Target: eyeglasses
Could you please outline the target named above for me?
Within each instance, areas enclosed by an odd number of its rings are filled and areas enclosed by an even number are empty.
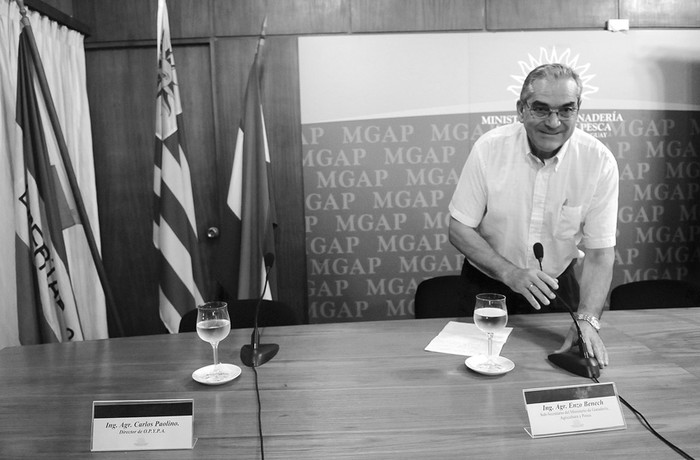
[[[566,120],[573,118],[576,116],[579,109],[577,106],[567,106],[556,108],[550,108],[547,104],[536,103],[532,105],[526,104],[526,105],[533,117],[540,119],[545,119],[550,117],[551,113],[556,113],[559,119]]]

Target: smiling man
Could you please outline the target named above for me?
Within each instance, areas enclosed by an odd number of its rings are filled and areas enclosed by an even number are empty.
[[[582,82],[574,70],[559,64],[545,64],[534,69],[526,78],[516,107],[519,122],[489,131],[475,143],[465,165],[449,206],[451,217],[449,232],[451,243],[466,256],[462,272],[470,293],[495,292],[506,294],[509,313],[526,313],[534,310],[566,311],[554,292],[576,310],[585,343],[602,367],[608,364],[607,350],[598,334],[599,322],[612,277],[618,202],[618,168],[612,153],[599,141],[575,126],[581,102]],[[560,350],[565,351],[575,343],[576,328],[572,325]],[[532,250],[535,243],[541,243],[545,250],[541,268]],[[574,267],[580,258],[583,262],[580,280],[576,278]]]

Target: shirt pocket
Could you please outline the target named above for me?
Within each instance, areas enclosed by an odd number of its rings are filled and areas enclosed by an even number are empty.
[[[554,231],[554,235],[557,239],[564,240],[573,239],[579,230],[581,225],[582,206],[570,206],[564,205],[561,209]]]

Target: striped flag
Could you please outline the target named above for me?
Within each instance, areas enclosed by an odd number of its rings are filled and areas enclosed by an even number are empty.
[[[177,332],[181,316],[203,302],[200,289],[203,281],[203,271],[199,249],[195,212],[188,160],[185,149],[181,103],[170,36],[167,8],[165,0],[159,0],[158,15],[158,89],[156,99],[156,140],[154,178],[155,209],[154,224],[154,245],[160,252],[159,299],[160,318],[171,333]]]
[[[230,297],[236,299],[246,299],[257,298],[261,295],[265,278],[264,255],[275,252],[274,229],[277,225],[273,189],[271,181],[270,158],[263,112],[259,76],[261,68],[259,58],[264,39],[261,37],[255,58],[249,74],[245,95],[244,112],[238,129],[233,164],[226,202],[221,221],[221,243],[223,247],[218,252],[219,257],[218,264],[219,282]],[[266,292],[266,299],[276,297],[274,267],[270,275],[270,290]]]
[[[107,337],[107,328],[104,293],[95,276],[95,261],[90,257],[76,257],[87,245],[84,225],[89,226],[89,222],[81,222],[76,205],[76,199],[68,183],[66,168],[58,151],[63,139],[62,134],[54,131],[54,126],[51,122],[44,128],[49,101],[41,98],[35,84],[38,70],[32,58],[32,44],[29,27],[23,27],[20,37],[18,68],[16,121],[19,129],[13,162],[15,197],[17,300],[20,344],[30,344],[69,341]],[[90,291],[92,296],[88,305],[78,305],[77,298],[82,299],[82,293]]]

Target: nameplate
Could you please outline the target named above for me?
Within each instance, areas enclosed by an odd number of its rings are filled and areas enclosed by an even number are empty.
[[[587,433],[602,431],[625,429],[626,425],[614,383],[599,383],[593,384],[523,390],[523,394],[531,429],[524,428],[532,438]]]
[[[145,400],[93,401],[91,451],[118,451],[180,449],[192,449],[194,445],[193,432],[193,399],[176,399],[172,400]]]

